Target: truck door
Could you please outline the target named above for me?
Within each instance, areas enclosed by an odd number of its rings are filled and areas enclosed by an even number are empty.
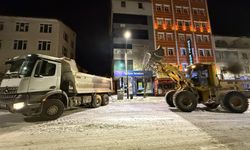
[[[29,92],[37,92],[48,91],[56,89],[58,86],[57,87],[58,82],[58,78],[60,73],[57,68],[60,68],[58,67],[57,67],[59,63],[51,61],[43,60],[39,60],[36,64],[35,71],[33,71],[33,74],[32,74],[29,86]]]

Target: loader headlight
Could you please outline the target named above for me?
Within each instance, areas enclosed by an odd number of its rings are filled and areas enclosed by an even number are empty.
[[[24,102],[21,102],[13,104],[13,109],[18,110],[22,109],[23,107],[24,109],[25,103]]]
[[[191,68],[194,69],[197,67],[194,65],[192,65]]]

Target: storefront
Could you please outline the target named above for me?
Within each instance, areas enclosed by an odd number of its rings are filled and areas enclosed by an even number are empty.
[[[115,84],[116,90],[120,90],[123,89],[126,93],[127,85],[131,86],[133,87],[129,87],[132,89],[133,95],[142,95],[144,92],[145,85],[146,87],[146,91],[147,95],[153,95],[153,84],[152,75],[152,71],[128,71],[128,75],[129,79],[128,80],[129,84],[127,84],[126,76],[126,72],[124,71],[115,71],[114,74]]]

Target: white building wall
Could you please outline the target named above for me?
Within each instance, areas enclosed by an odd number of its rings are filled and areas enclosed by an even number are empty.
[[[230,62],[232,63],[237,62],[241,64],[243,68],[243,70],[241,74],[236,76],[246,77],[250,78],[250,38],[242,37],[219,36],[214,36],[216,47],[215,53],[217,57],[216,61],[218,68],[217,66],[217,71],[220,72],[222,68],[227,66]],[[227,73],[225,75],[226,78],[234,78],[235,76],[233,74]],[[221,58],[223,59],[218,59],[219,57],[217,56],[222,55]],[[243,56],[244,54],[244,58]]]
[[[3,72],[5,70],[4,63],[8,58],[11,58],[15,56],[28,54],[32,53],[36,54],[37,53],[44,54],[52,56],[61,57],[62,47],[64,43],[59,39],[63,39],[62,34],[62,32],[66,32],[70,35],[75,35],[73,36],[69,36],[69,41],[74,41],[75,44],[76,39],[75,32],[61,22],[57,20],[53,19],[31,18],[27,17],[16,17],[4,16],[0,16],[0,21],[3,25],[3,30],[0,31],[0,37],[1,45],[2,45],[0,49],[0,72]],[[15,50],[14,47],[14,40],[27,40],[27,46],[26,50]],[[17,32],[16,29],[16,24],[17,22],[28,23],[29,25],[28,32]],[[38,50],[38,42],[41,41],[51,41],[50,50]],[[41,33],[40,30],[40,24],[51,24],[52,26],[52,32],[50,33]],[[74,58],[75,56],[75,45],[74,48],[68,49],[72,51]],[[64,46],[68,48],[68,45]],[[70,55],[67,56],[70,57]]]
[[[67,57],[74,58],[75,58],[76,39],[76,33],[71,31],[73,30],[71,29],[67,26],[61,22],[60,23],[59,30],[58,34],[59,32],[59,44],[60,42],[58,49],[59,49],[57,53],[58,56],[61,57],[63,56],[63,47],[67,49]],[[67,42],[64,38],[64,34],[67,34],[68,38],[68,40]]]

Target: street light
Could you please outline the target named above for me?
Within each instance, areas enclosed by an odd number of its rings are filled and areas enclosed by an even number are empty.
[[[127,42],[130,38],[131,36],[131,32],[130,31],[126,31],[125,33],[124,31],[124,36],[126,43],[125,48],[126,46],[125,53],[125,68],[126,72],[127,84],[127,99],[129,99],[129,85],[128,80],[129,82],[128,77],[128,67],[127,52]]]

